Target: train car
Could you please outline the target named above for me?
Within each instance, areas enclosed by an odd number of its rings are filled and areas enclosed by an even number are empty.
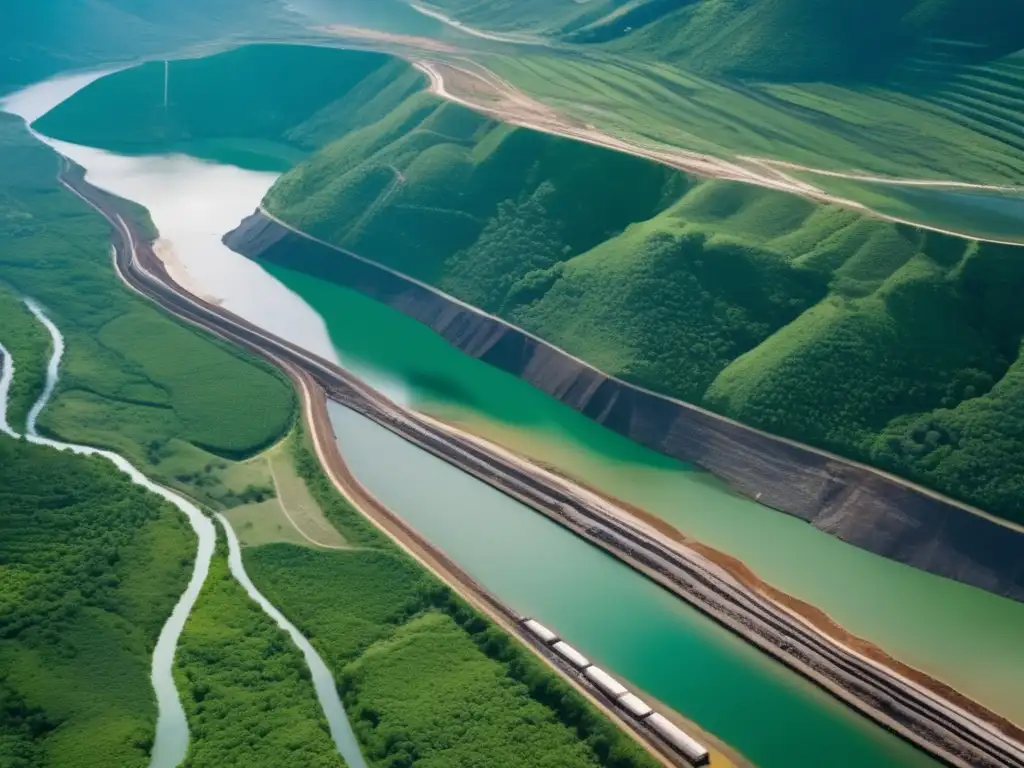
[[[532,634],[539,639],[545,644],[550,646],[560,639],[558,635],[540,623],[532,619],[525,619],[522,623],[525,628]]]
[[[616,699],[628,693],[627,689],[610,675],[603,670],[595,666],[590,666],[583,673],[594,685],[611,698]]]
[[[642,719],[652,714],[653,710],[650,706],[633,694],[628,692],[616,700],[616,704],[637,719]]]
[[[659,713],[652,713],[644,722],[649,726],[677,752],[695,766],[707,765],[710,761],[709,751]]]
[[[577,669],[582,670],[590,666],[590,661],[571,646],[563,641],[558,641],[551,646],[553,650],[565,659]]]

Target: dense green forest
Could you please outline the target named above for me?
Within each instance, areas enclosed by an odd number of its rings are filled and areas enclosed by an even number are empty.
[[[157,713],[150,681],[150,657],[161,628],[189,580],[195,539],[184,517],[174,507],[137,486],[105,459],[81,457],[0,437],[0,765],[12,768],[97,768],[147,766]]]
[[[401,768],[415,764],[474,767],[479,765],[626,768],[655,765],[654,759],[516,641],[490,623],[405,555],[340,496],[323,474],[304,439],[296,439],[293,449],[296,467],[332,524],[357,546],[350,551],[322,551],[290,544],[269,544],[244,550],[245,565],[256,586],[310,639],[334,674],[365,755],[373,768]]]
[[[1024,263],[1016,248],[960,240],[878,220],[777,192],[727,182],[695,180],[643,160],[494,122],[456,106],[418,94],[376,124],[351,131],[279,180],[266,199],[271,211],[307,232],[387,264],[521,325],[616,376],[707,407],[763,428],[892,469],[1009,518],[1024,521],[1024,423],[1018,403],[1024,317],[1016,299],[1024,285]],[[342,266],[325,263],[300,266],[329,279]]]
[[[295,410],[295,396],[285,378],[267,365],[192,328],[172,320],[121,285],[110,265],[110,236],[105,220],[56,183],[57,156],[31,137],[17,118],[0,114],[0,162],[6,170],[0,182],[0,283],[8,287],[0,295],[1,310],[11,321],[18,367],[16,409],[22,410],[30,392],[37,387],[41,368],[31,363],[46,356],[50,339],[27,326],[15,296],[30,296],[42,303],[68,339],[57,397],[41,418],[41,428],[70,441],[112,448],[161,481],[182,487],[213,506],[230,505],[242,488],[230,484],[224,473],[231,461],[249,456],[274,442],[289,429]]]
[[[203,590],[182,634],[175,660],[175,678],[183,700],[192,736],[184,768],[276,768],[290,764],[312,768],[345,767],[330,734],[303,656],[284,631],[252,600],[228,570],[226,543],[221,539]]]

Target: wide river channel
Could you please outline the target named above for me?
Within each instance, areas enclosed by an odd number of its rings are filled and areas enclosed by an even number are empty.
[[[641,448],[601,428],[524,383],[456,352],[420,324],[355,293],[287,270],[268,271],[224,248],[219,238],[256,207],[276,175],[176,155],[129,158],[53,142],[58,149],[88,169],[89,181],[147,207],[164,240],[159,244],[177,280],[253,322],[345,365],[391,396],[556,465],[591,484],[664,517],[687,534],[744,560],[767,581],[824,609],[846,627],[1018,721],[1024,720],[1024,672],[1019,643],[1024,634],[1024,605],[908,568],[843,544],[801,522],[738,497],[708,475]],[[790,766],[878,767],[932,766],[936,763],[852,712],[707,620],[642,577],[538,515],[344,409],[331,411],[342,451],[360,480],[511,606],[551,624],[586,653],[644,691],[670,705],[763,768]],[[36,87],[20,95],[7,109],[32,118],[68,95],[76,84],[65,81]],[[238,157],[237,149],[225,144],[225,157]]]

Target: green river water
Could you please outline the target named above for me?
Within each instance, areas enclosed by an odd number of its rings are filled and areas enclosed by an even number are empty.
[[[354,292],[285,269],[266,270],[224,248],[219,237],[256,206],[275,176],[178,156],[125,158],[86,148],[57,145],[89,170],[89,180],[146,206],[166,241],[163,247],[190,288],[222,300],[225,307],[323,355],[336,358],[393,397],[486,434],[665,517],[687,534],[743,559],[767,580],[822,607],[846,626],[910,662],[930,670],[1006,714],[1023,716],[1024,669],[1018,643],[1024,632],[1024,606],[907,568],[847,546],[793,519],[736,496],[707,475],[635,445],[589,421],[521,381],[460,354],[421,325]],[[620,676],[679,711],[762,767],[805,766],[869,767],[934,766],[935,762],[841,705],[624,566],[536,514],[349,412],[337,408],[333,414],[342,449],[360,479],[493,591],[520,611],[535,614]]]
[[[392,392],[401,381],[407,402],[420,409],[464,424],[517,450],[553,464],[598,487],[661,516],[692,537],[742,559],[767,581],[820,607],[848,629],[875,642],[899,658],[942,678],[1010,717],[1024,721],[1024,657],[1019,644],[1024,635],[1024,605],[887,560],[839,541],[792,517],[771,510],[735,494],[710,476],[643,448],[599,426],[523,382],[457,352],[423,325],[360,295],[310,277],[276,268],[271,273],[301,296],[325,319],[333,342],[348,364],[386,379]]]

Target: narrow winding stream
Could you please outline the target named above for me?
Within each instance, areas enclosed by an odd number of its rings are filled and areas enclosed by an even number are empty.
[[[14,371],[13,360],[7,349],[0,342],[0,433],[16,438],[20,436],[9,426],[7,415],[9,391],[12,383]]]
[[[178,641],[204,584],[215,548],[217,533],[214,523],[194,505],[181,496],[153,482],[120,455],[92,447],[62,442],[41,436],[37,427],[38,418],[50,400],[56,387],[65,346],[64,336],[38,304],[28,298],[26,304],[35,317],[45,326],[52,339],[53,349],[48,365],[44,390],[30,411],[26,426],[26,437],[30,442],[84,455],[96,455],[106,457],[135,482],[173,504],[185,514],[199,539],[195,565],[189,584],[161,631],[153,654],[151,678],[157,700],[158,715],[150,768],[177,768],[187,757],[189,741],[188,723],[173,678],[173,662]],[[318,699],[326,717],[334,743],[350,768],[366,768],[366,764],[341,702],[333,679],[326,665],[306,638],[256,589],[244,569],[238,540],[226,519],[218,514],[229,544],[229,565],[231,572],[246,591],[291,639],[302,652],[309,667]],[[14,373],[14,363],[11,355],[0,345],[3,362],[0,371],[0,431],[13,437],[19,436],[6,421],[7,400]]]

